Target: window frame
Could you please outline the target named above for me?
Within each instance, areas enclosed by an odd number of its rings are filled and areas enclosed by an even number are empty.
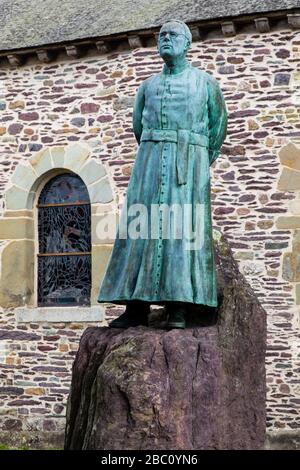
[[[85,186],[88,195],[88,189],[85,183],[79,175],[67,169],[63,169],[49,173],[40,185],[36,193],[34,208],[35,232],[34,268],[34,302],[37,309],[65,309],[82,308],[87,309],[91,308],[92,275],[92,205],[89,197],[89,202],[59,203],[39,204],[39,200],[47,184],[52,180],[62,175],[71,175],[80,179]],[[39,257],[56,256],[73,256],[76,255],[90,256],[90,275],[89,298],[89,303],[63,304],[51,305],[39,302],[39,282],[38,261]],[[90,251],[84,252],[40,253],[39,244],[40,237],[38,219],[39,221],[39,209],[45,207],[58,206],[56,207],[69,206],[79,206],[82,205],[90,205]]]

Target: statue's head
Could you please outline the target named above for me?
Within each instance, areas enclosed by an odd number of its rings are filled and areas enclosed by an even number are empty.
[[[192,39],[192,35],[190,30],[187,25],[183,22],[179,20],[170,20],[164,24],[161,28],[159,33],[158,44],[158,50],[160,55],[164,60],[168,60],[170,58],[180,57],[180,56],[184,57],[191,45]]]

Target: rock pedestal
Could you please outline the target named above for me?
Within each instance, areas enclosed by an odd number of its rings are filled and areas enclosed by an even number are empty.
[[[187,330],[163,330],[164,313],[154,312],[150,320],[150,326],[125,329],[89,328],[83,334],[73,368],[72,383],[68,404],[65,449],[72,449],[149,450],[188,449],[263,449],[265,438],[265,356],[266,316],[255,295],[239,271],[226,242],[221,238],[216,247],[216,255],[219,295],[219,309],[197,308],[190,312]]]

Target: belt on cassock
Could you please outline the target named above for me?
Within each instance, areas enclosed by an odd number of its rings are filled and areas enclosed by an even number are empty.
[[[144,129],[141,137],[141,141],[168,142],[177,143],[177,147],[176,164],[178,185],[186,184],[187,180],[188,155],[189,153],[189,145],[196,145],[204,147],[208,147],[209,142],[207,135],[196,133],[192,131],[183,129],[175,130],[163,129]]]

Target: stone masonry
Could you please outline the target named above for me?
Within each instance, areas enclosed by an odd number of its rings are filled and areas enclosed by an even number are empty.
[[[193,65],[214,74],[223,90],[229,114],[228,136],[222,150],[222,154],[212,168],[213,222],[228,238],[240,267],[268,314],[267,391],[268,395],[267,426],[270,433],[295,432],[299,428],[300,386],[300,342],[299,319],[300,291],[300,113],[300,32],[279,28],[272,32],[239,34],[233,37],[213,37],[193,43],[189,57]],[[136,152],[136,144],[132,131],[131,118],[134,95],[141,81],[162,69],[162,63],[154,46],[73,60],[66,59],[43,65],[34,63],[17,68],[0,68],[0,178],[1,216],[15,218],[24,208],[7,208],[8,201],[22,200],[22,195],[10,197],[12,186],[22,191],[18,177],[18,166],[28,167],[38,153],[56,147],[67,147],[76,143],[89,147],[89,159],[105,166],[114,196],[115,208],[121,203],[125,194]],[[69,391],[71,367],[83,329],[90,325],[106,324],[100,321],[64,322],[43,321],[42,308],[32,322],[22,322],[15,308],[22,305],[22,299],[2,309],[0,319],[0,390],[1,400],[0,423],[3,430],[36,433],[43,431],[61,433],[64,427],[66,399]],[[4,256],[13,237],[7,235],[2,223],[0,237],[1,270],[4,284],[8,255]],[[30,217],[26,213],[20,215],[34,225],[31,239],[21,233],[16,239],[35,244],[35,213],[32,205]],[[99,250],[98,261],[104,271],[108,255]],[[107,318],[121,310],[111,307],[107,312]],[[17,223],[9,232],[22,229]],[[30,309],[36,308],[32,299]],[[14,279],[11,270],[8,279]],[[29,307],[25,300],[22,307]]]

